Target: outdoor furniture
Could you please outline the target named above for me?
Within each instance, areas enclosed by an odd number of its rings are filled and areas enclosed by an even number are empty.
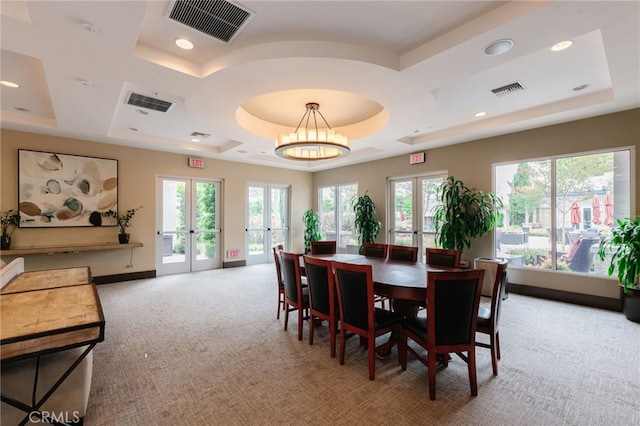
[[[591,246],[599,243],[600,239],[598,236],[594,238],[580,238],[573,243],[566,255],[561,256],[560,259],[566,261],[572,271],[585,273],[589,273],[593,260],[593,254],[591,251]]]

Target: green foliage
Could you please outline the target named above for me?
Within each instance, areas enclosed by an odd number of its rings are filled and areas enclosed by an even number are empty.
[[[354,198],[353,209],[355,214],[354,223],[354,229],[358,236],[359,246],[359,252],[362,253],[364,243],[374,243],[381,228],[381,224],[375,217],[375,204],[371,198],[367,194],[366,190],[364,195],[355,199]]]
[[[322,238],[319,232],[319,219],[317,213],[310,209],[303,214],[303,223],[305,227],[304,233],[304,237],[305,251],[310,251],[312,241],[318,241]]]
[[[474,188],[468,188],[460,181],[451,176],[439,187],[438,194],[442,204],[436,208],[434,218],[438,233],[435,240],[437,245],[442,248],[462,250],[470,247],[471,239],[481,237],[494,228],[496,221],[496,210],[502,208],[502,200],[494,194]]]
[[[0,218],[1,227],[2,231],[2,238],[11,237],[16,228],[20,225],[21,221],[21,217],[19,212],[12,209],[1,213]]]
[[[613,228],[611,232],[611,237],[600,241],[598,253],[600,260],[604,261],[609,252],[613,253],[608,270],[608,275],[611,276],[617,268],[617,279],[626,294],[629,288],[640,288],[639,280],[640,276],[640,216],[634,218],[628,218],[624,220],[617,220],[617,227]]]
[[[130,222],[134,215],[135,215],[136,211],[142,208],[142,206],[133,209],[129,209],[124,215],[118,215],[116,211],[110,210],[101,213],[101,217],[110,217],[115,218],[116,224],[120,229],[120,234],[126,234],[126,228],[131,226]]]

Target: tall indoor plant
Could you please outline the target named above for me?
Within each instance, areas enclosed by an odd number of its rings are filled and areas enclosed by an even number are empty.
[[[476,188],[468,188],[464,183],[453,176],[449,176],[438,189],[438,194],[441,204],[436,208],[434,218],[437,231],[435,239],[436,244],[441,248],[463,250],[470,247],[472,238],[480,238],[494,228],[497,216],[497,210],[502,207],[502,200],[492,192],[486,192]]]
[[[319,232],[319,219],[317,214],[312,209],[308,209],[303,215],[303,223],[305,227],[304,232],[304,239],[305,251],[306,253],[310,252],[311,248],[311,241],[318,241],[322,238]]]
[[[126,228],[131,227],[130,222],[133,217],[137,211],[143,207],[141,206],[133,209],[129,209],[126,213],[122,215],[118,215],[116,211],[110,210],[102,213],[102,217],[111,217],[116,219],[116,225],[120,228],[118,236],[120,244],[125,244],[129,242],[130,234],[126,232]]]
[[[1,249],[6,250],[10,249],[12,236],[16,228],[20,225],[21,221],[21,217],[19,212],[12,209],[1,213],[0,217],[1,227],[2,233],[0,243],[1,241]]]
[[[353,208],[355,216],[354,219],[354,228],[359,240],[359,253],[362,254],[364,243],[373,243],[377,237],[382,225],[376,218],[376,209],[375,204],[365,191],[365,194],[359,197],[354,199]]]
[[[628,320],[640,323],[640,216],[633,218],[627,218],[623,220],[617,220],[617,226],[612,229],[610,238],[601,239],[597,256],[603,261],[610,255],[610,262],[607,272],[610,277],[616,270],[618,281],[623,291],[623,311]]]

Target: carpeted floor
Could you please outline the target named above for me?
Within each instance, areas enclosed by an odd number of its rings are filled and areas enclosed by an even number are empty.
[[[639,425],[640,325],[626,320],[622,314],[526,297],[513,294],[504,302],[501,323],[502,358],[497,378],[492,375],[488,349],[477,349],[479,396],[470,396],[466,365],[457,357],[437,376],[437,401],[429,401],[425,366],[410,358],[408,369],[402,373],[394,351],[390,358],[377,361],[375,382],[368,381],[366,353],[354,338],[348,342],[345,366],[329,356],[327,327],[319,328],[314,346],[307,345],[308,325],[304,325],[304,341],[296,340],[296,316],[290,317],[289,331],[283,331],[283,318],[276,320],[276,288],[273,264],[201,272],[98,286],[106,321],[106,339],[95,348],[93,382],[85,425],[343,425],[366,424],[396,425],[411,424],[473,425]]]

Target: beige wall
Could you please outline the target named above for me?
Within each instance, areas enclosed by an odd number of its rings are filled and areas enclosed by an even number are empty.
[[[463,181],[469,186],[492,190],[492,164],[556,155],[620,147],[635,147],[635,163],[640,165],[640,108],[614,114],[474,141],[426,151],[426,163],[410,166],[408,155],[314,173],[314,188],[323,186],[354,182],[358,183],[360,193],[367,191],[376,204],[380,220],[385,224],[378,241],[385,242],[387,235],[387,213],[386,209],[387,179],[396,177],[416,175],[444,171]],[[618,288],[614,280],[543,271],[521,271],[511,270],[509,278],[511,282],[607,297],[618,297]],[[489,235],[481,239],[473,241],[471,249],[465,251],[463,258],[470,259],[480,256],[493,256],[492,239]],[[640,210],[637,204],[640,199],[640,185],[631,185],[635,193],[635,210],[631,214],[637,214]]]
[[[291,215],[293,223],[312,205],[312,173],[294,171],[207,159],[205,169],[194,169],[187,166],[188,156],[147,150],[129,148],[122,146],[82,141],[6,130],[2,130],[0,144],[2,157],[1,162],[0,186],[2,190],[0,209],[4,211],[11,208],[17,209],[18,149],[25,149],[117,159],[119,163],[119,210],[123,211],[142,205],[143,209],[137,212],[129,229],[132,241],[141,241],[145,246],[133,250],[133,268],[128,268],[131,250],[117,250],[71,254],[41,255],[29,255],[26,259],[25,266],[27,270],[89,265],[96,276],[155,270],[155,252],[157,239],[155,217],[157,175],[162,175],[222,179],[223,183],[222,220],[222,237],[223,261],[245,260],[245,213],[246,183],[251,182],[291,185]],[[117,228],[81,228],[30,229],[20,228],[14,234],[11,248],[117,241]],[[303,233],[300,227],[293,226],[291,237],[292,250],[303,251]],[[240,248],[239,259],[225,259],[228,248]]]
[[[47,256],[43,255],[29,256],[25,264],[28,270],[58,267],[90,265],[95,276],[154,270],[155,266],[156,229],[155,224],[155,194],[156,178],[159,174],[223,179],[223,249],[241,248],[240,260],[244,259],[245,199],[247,181],[291,185],[292,251],[303,251],[302,228],[298,220],[306,209],[317,204],[315,195],[319,186],[347,183],[358,183],[360,193],[367,191],[377,205],[381,221],[386,225],[386,194],[388,178],[444,171],[469,185],[488,190],[492,188],[491,164],[562,154],[629,146],[635,147],[636,165],[640,154],[640,108],[618,113],[425,151],[428,159],[424,164],[409,166],[407,155],[320,172],[314,174],[207,159],[205,170],[187,168],[187,156],[5,130],[1,134],[0,210],[17,207],[17,149],[29,149],[118,159],[120,176],[119,199],[120,210],[144,205],[133,220],[132,239],[143,242],[144,248],[134,249],[134,268],[125,267],[129,262],[129,250]],[[618,296],[618,288],[614,280],[543,271],[522,271],[512,270],[509,277],[512,282],[613,298]],[[62,229],[18,229],[14,235],[14,247],[115,241],[117,231],[113,228],[66,228]],[[475,241],[463,257],[492,256],[492,239],[488,236]],[[637,215],[640,186],[635,184],[635,210],[631,213]],[[379,240],[385,241],[386,226]]]

